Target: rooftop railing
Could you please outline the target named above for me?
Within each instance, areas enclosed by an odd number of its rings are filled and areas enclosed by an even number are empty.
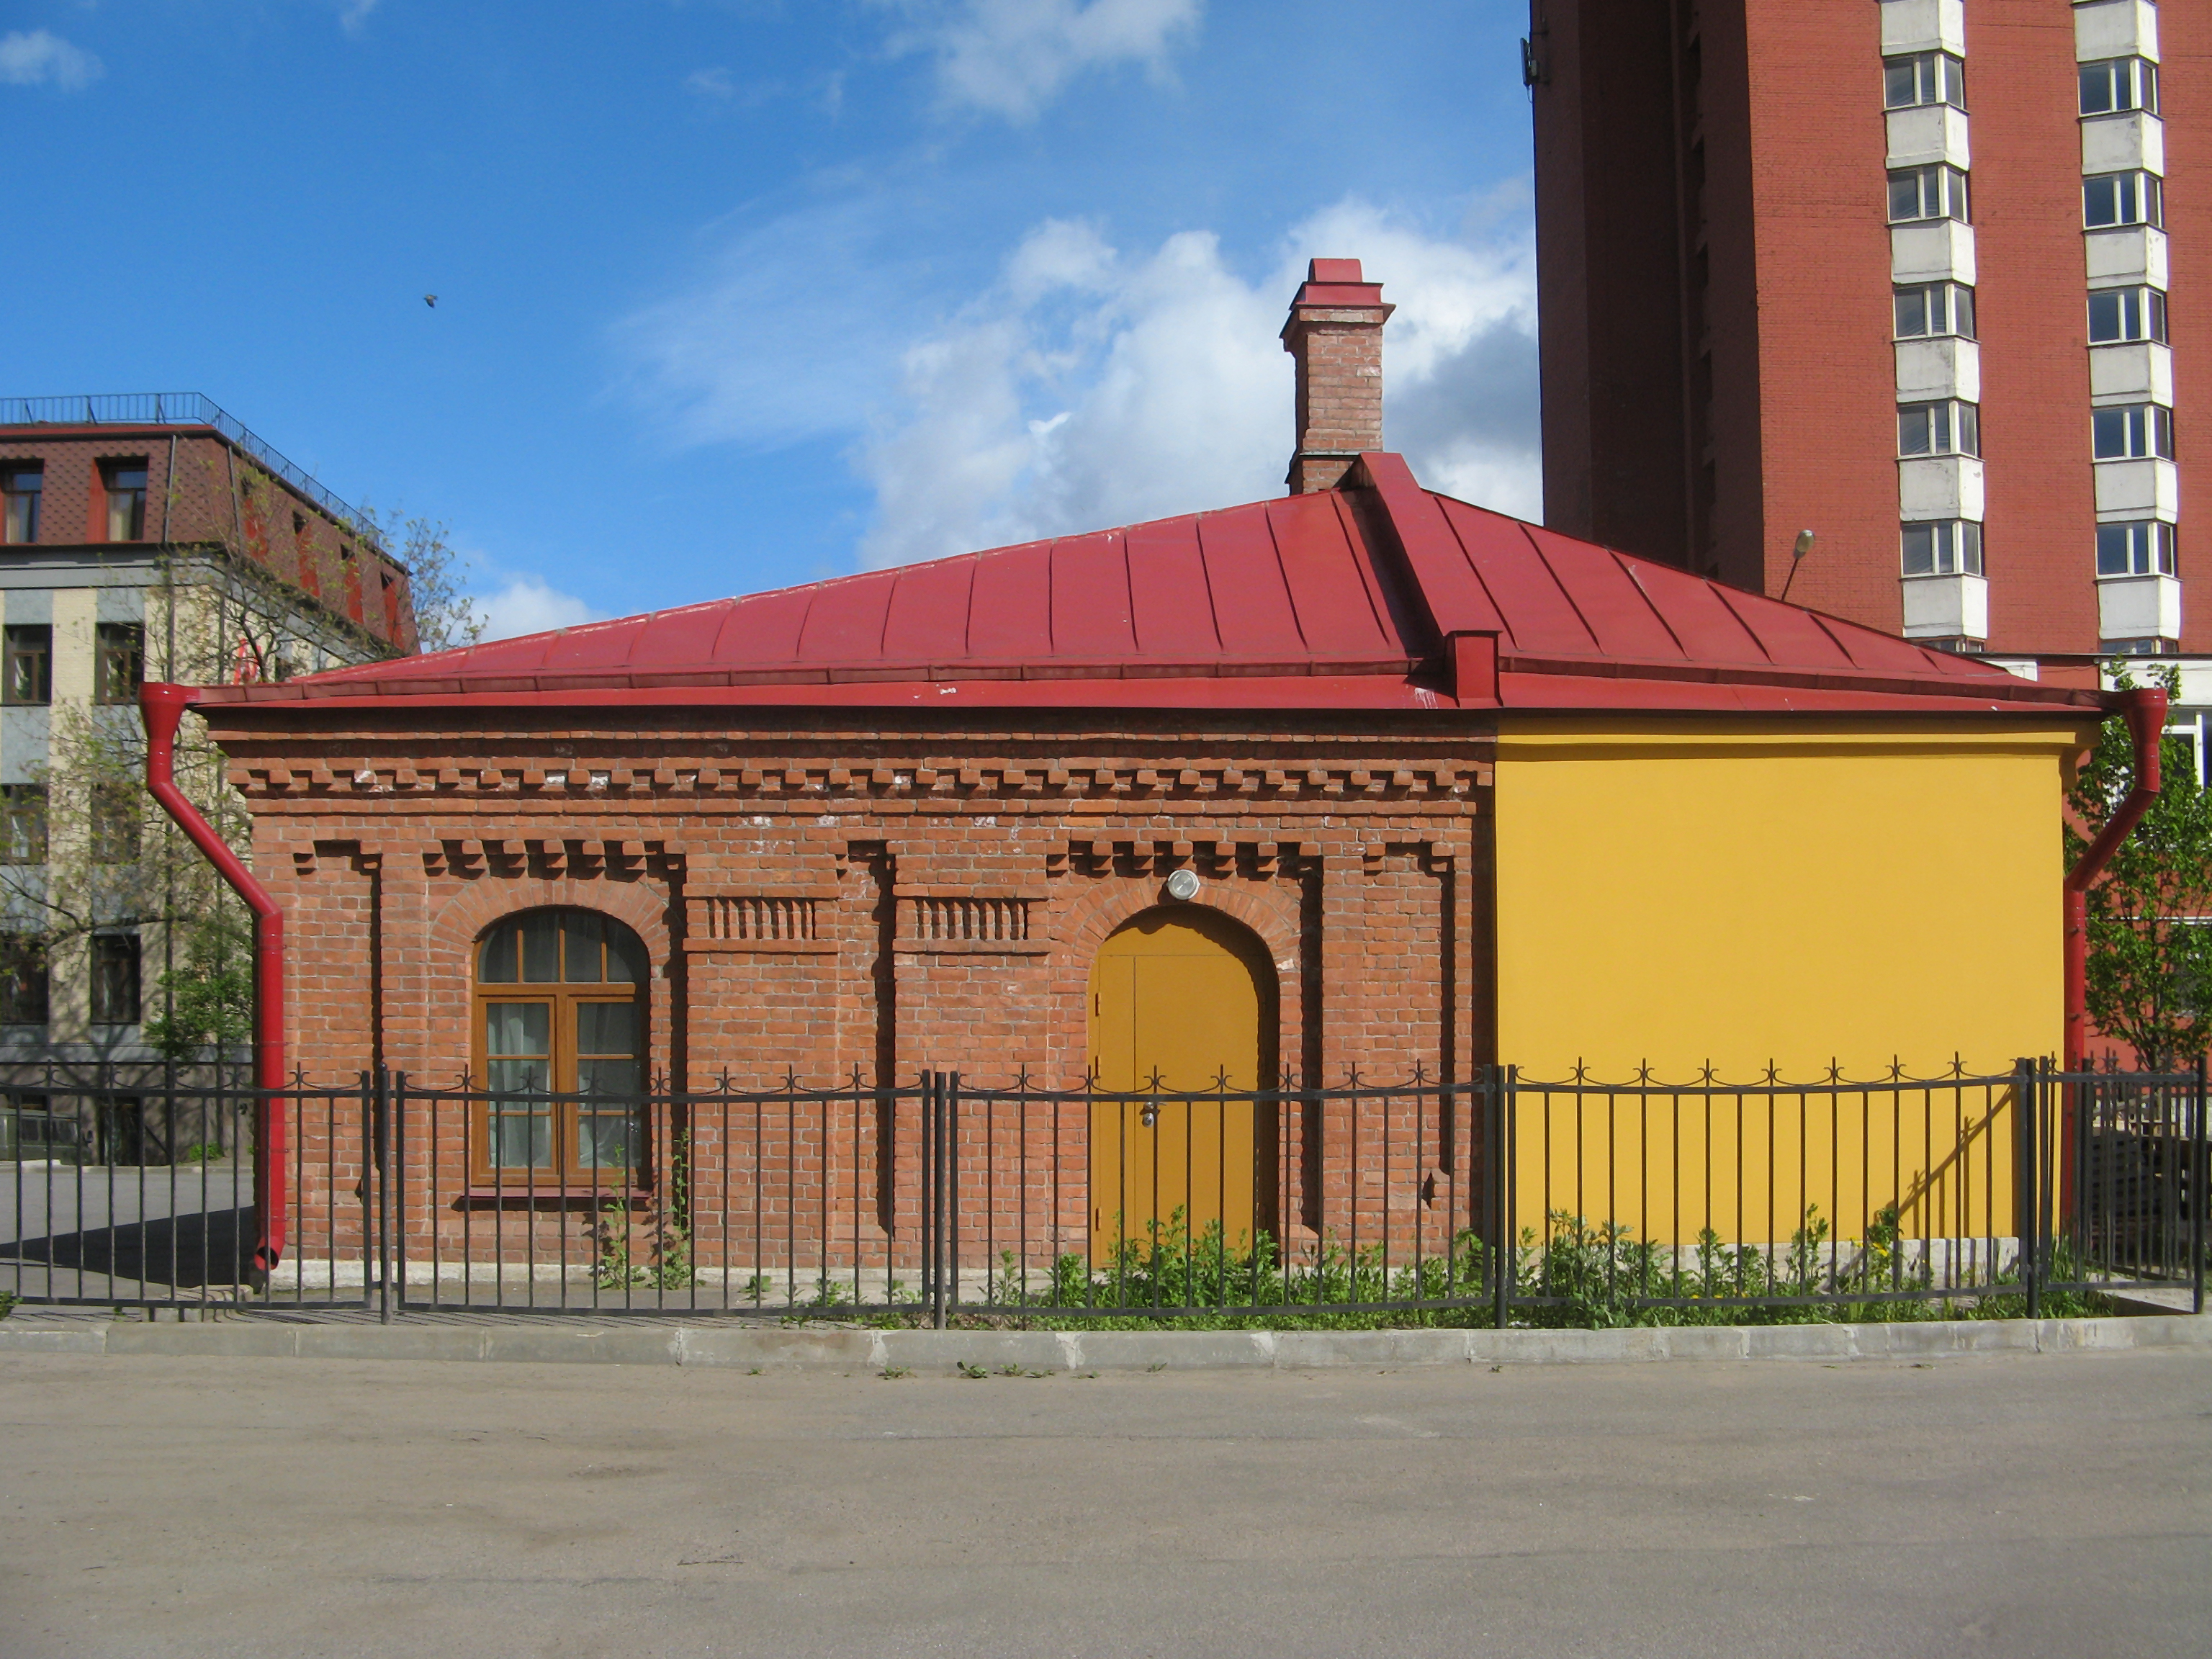
[[[362,514],[336,495],[207,397],[195,392],[0,398],[0,428],[55,425],[204,426],[212,428],[380,552],[385,551],[380,536]]]

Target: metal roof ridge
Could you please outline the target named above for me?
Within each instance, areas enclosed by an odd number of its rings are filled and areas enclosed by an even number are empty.
[[[2098,694],[2027,680],[1997,671],[2002,679],[1937,678],[1857,666],[1826,668],[1711,663],[1697,660],[1636,659],[1601,653],[1500,652],[1498,672],[1607,678],[1624,678],[1801,687],[1806,689],[1876,691],[1944,697],[1985,696],[2021,702],[2070,702]]]
[[[493,669],[477,673],[429,669],[416,673],[387,673],[373,679],[316,674],[293,680],[201,688],[202,702],[310,701],[319,696],[414,696],[426,687],[447,688],[463,696],[479,692],[526,690],[843,684],[945,684],[964,680],[1190,679],[1408,676],[1430,665],[1428,658],[1380,653],[1291,658],[1264,653],[1224,653],[1203,659],[1133,659],[1118,656],[1060,657],[1043,661],[1014,659],[920,659],[888,663],[873,660],[747,666],[725,663],[570,669]],[[400,658],[379,665],[390,670],[409,661]]]

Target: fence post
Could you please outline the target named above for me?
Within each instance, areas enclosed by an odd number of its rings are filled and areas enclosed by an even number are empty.
[[[391,1224],[394,1306],[404,1311],[405,1304],[406,1127],[406,1073],[391,1073],[390,1091],[392,1149],[390,1180],[392,1187]]]
[[[927,1216],[928,1242],[927,1251],[931,1323],[933,1328],[943,1329],[945,1324],[945,1230],[946,1073],[930,1073],[926,1130],[927,1155],[924,1206]]]
[[[374,1162],[377,1191],[377,1223],[375,1237],[379,1316],[380,1323],[389,1323],[392,1316],[392,1292],[390,1267],[391,1176],[390,1073],[380,1065],[375,1071],[374,1094]]]
[[[917,1142],[919,1279],[919,1296],[926,1317],[933,1309],[933,1269],[932,1184],[931,1167],[934,1133],[935,1073],[925,1070],[921,1075],[920,1127]]]
[[[959,1209],[957,1136],[960,1074],[956,1071],[947,1076],[944,1095],[945,1144],[942,1170],[945,1195],[945,1228],[947,1272],[940,1281],[945,1287],[945,1308],[956,1310],[958,1304]],[[939,1328],[943,1328],[944,1320],[940,1316]]]
[[[379,1158],[376,1142],[377,1087],[374,1072],[365,1069],[357,1073],[360,1095],[361,1152],[362,1170],[360,1186],[362,1239],[361,1249],[363,1272],[362,1305],[365,1310],[373,1305],[374,1292],[370,1268],[374,1255],[376,1229],[374,1182]],[[337,1264],[337,1230],[333,1215],[326,1243],[331,1254],[327,1276],[333,1302]],[[305,1267],[295,1237],[294,1254],[302,1300],[305,1293]],[[331,1102],[331,1128],[333,1144],[336,1139],[336,1102]]]
[[[2190,1246],[2191,1261],[2192,1312],[2201,1315],[2204,1312],[2207,1185],[2208,1169],[2207,1151],[2207,1059],[2201,1054],[2196,1060],[2189,1176],[2185,1190],[2191,1204]]]
[[[921,1280],[922,1300],[932,1328],[943,1328],[945,1322],[943,1285],[943,1100],[945,1075],[930,1070],[922,1076],[922,1120],[920,1137]]]
[[[2021,1275],[2026,1295],[2027,1318],[2040,1318],[2040,1243],[2042,1195],[2039,1164],[2044,1074],[2040,1062],[2022,1057],[2015,1066],[2015,1096],[2019,1125],[2018,1180],[2021,1186],[2019,1255]]]
[[[1515,1110],[1517,1068],[1493,1065],[1486,1068],[1490,1102],[1490,1136],[1492,1176],[1492,1212],[1493,1233],[1494,1321],[1496,1329],[1509,1328],[1510,1303],[1517,1273],[1517,1255],[1512,1211],[1513,1181],[1510,1169],[1514,1139],[1511,1121]]]

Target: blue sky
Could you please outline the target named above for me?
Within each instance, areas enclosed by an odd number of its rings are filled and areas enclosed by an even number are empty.
[[[1291,441],[1290,369],[1275,335],[1306,256],[1361,257],[1400,308],[1387,337],[1388,436],[1430,484],[1533,517],[1539,505],[1528,106],[1516,68],[1525,0],[12,0],[0,9],[0,130],[15,158],[11,342],[0,394],[204,391],[341,495],[447,520],[498,632],[648,609],[1004,542],[1244,501],[1279,492]]]

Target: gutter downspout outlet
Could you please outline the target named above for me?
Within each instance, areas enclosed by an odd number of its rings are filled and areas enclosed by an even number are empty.
[[[283,1029],[283,931],[282,910],[240,858],[177,786],[173,778],[174,739],[181,718],[197,697],[191,687],[149,682],[141,687],[139,702],[148,740],[146,781],[149,791],[251,910],[255,919],[255,1144],[253,1159],[256,1215],[255,1273],[264,1284],[282,1259],[285,1242],[286,1124],[278,1096],[287,1085]]]

